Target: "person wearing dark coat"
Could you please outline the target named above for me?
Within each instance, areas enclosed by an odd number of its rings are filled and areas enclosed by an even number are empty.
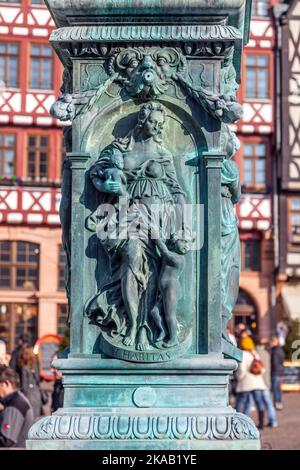
[[[25,396],[18,390],[19,386],[19,378],[16,371],[6,366],[2,365],[0,368],[0,448],[25,448],[25,442],[28,436],[28,431],[34,422],[33,411],[29,402]]]
[[[284,370],[283,364],[285,359],[285,355],[283,350],[280,345],[278,337],[273,337],[271,344],[272,347],[271,352],[271,377],[272,389],[275,406],[276,410],[282,410],[283,408],[282,396],[281,385],[281,377],[283,376]]]
[[[39,418],[42,414],[42,397],[41,390],[39,384],[40,380],[37,374],[35,365],[36,359],[32,347],[26,347],[21,350],[19,355],[18,362],[18,368],[20,379],[20,388],[22,392],[28,399],[33,409],[34,418]]]
[[[52,401],[51,410],[53,414],[57,409],[64,407],[63,406],[64,391],[63,387],[62,378],[56,378],[52,394]]]

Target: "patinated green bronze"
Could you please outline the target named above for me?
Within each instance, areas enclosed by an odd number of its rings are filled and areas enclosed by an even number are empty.
[[[58,27],[51,36],[51,41],[65,68],[61,95],[51,109],[51,115],[67,123],[64,132],[68,154],[63,166],[63,188],[60,212],[63,232],[63,243],[67,254],[66,285],[70,309],[71,344],[68,358],[55,360],[55,366],[62,371],[65,390],[64,407],[49,417],[45,417],[32,427],[27,446],[33,449],[259,449],[259,436],[253,422],[247,417],[238,413],[229,405],[228,380],[241,358],[241,352],[231,342],[226,330],[237,297],[240,265],[239,237],[234,207],[240,196],[239,173],[232,159],[238,147],[238,140],[228,127],[242,116],[242,107],[236,100],[242,48],[247,39],[251,4],[244,0],[146,0],[142,2],[125,0],[47,0],[47,4]]]
[[[99,325],[102,331],[101,342],[101,350],[113,357],[137,361],[137,351],[148,351],[143,356],[145,362],[152,362],[168,360],[182,355],[190,344],[191,326],[183,328],[178,339],[178,323],[176,318],[180,289],[179,277],[184,267],[184,256],[187,252],[191,237],[187,233],[187,228],[176,227],[176,204],[183,208],[185,203],[185,194],[178,181],[172,153],[163,144],[163,129],[166,119],[166,108],[160,103],[150,101],[140,107],[137,117],[137,121],[126,137],[117,139],[105,149],[90,170],[89,175],[96,189],[102,196],[102,202],[87,224],[92,231],[93,223],[102,247],[110,261],[109,282],[96,293],[87,303],[85,312],[92,322]],[[186,323],[186,315],[182,314],[181,322]],[[107,203],[111,205],[111,210],[106,213]],[[121,226],[128,231],[123,235]],[[127,215],[122,218],[122,208]]]

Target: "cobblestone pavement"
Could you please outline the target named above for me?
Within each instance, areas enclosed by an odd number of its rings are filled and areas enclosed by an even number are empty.
[[[262,448],[266,450],[300,450],[300,393],[285,393],[283,397],[284,407],[283,411],[277,411],[278,424],[278,428],[265,428],[261,432],[261,436]],[[257,418],[255,414],[251,415],[251,416],[257,424]]]

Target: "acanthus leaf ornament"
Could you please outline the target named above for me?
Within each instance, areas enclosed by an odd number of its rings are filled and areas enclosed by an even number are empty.
[[[63,121],[72,120],[78,115],[90,110],[113,83],[119,83],[121,89],[125,89],[131,98],[138,98],[141,102],[153,99],[166,93],[171,83],[179,83],[193,99],[197,101],[208,112],[215,118],[226,123],[234,123],[242,117],[242,107],[237,101],[235,95],[237,87],[235,70],[230,57],[225,60],[222,70],[222,93],[216,93],[208,90],[202,86],[195,87],[188,77],[186,59],[181,51],[174,48],[126,48],[113,51],[107,65],[108,78],[93,90],[85,90],[72,95],[66,91],[66,87],[62,86],[63,93],[52,107],[50,113],[55,117]],[[212,46],[215,51],[219,51],[221,45],[217,43]],[[187,44],[186,51],[192,52]]]
[[[233,123],[242,118],[243,112],[243,107],[237,102],[236,97],[232,94],[214,93],[216,92],[209,91],[200,86],[196,87],[187,78],[180,74],[174,74],[174,80],[178,81],[186,90],[188,94],[200,104],[208,112],[215,118],[225,123]]]

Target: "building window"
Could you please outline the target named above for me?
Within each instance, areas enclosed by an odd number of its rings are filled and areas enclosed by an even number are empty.
[[[15,134],[0,134],[0,177],[13,177],[15,174],[15,165],[16,143],[16,139]]]
[[[19,241],[0,241],[0,289],[34,290],[38,290],[39,270],[39,245],[27,242]]]
[[[62,304],[58,305],[57,327],[57,334],[61,336],[64,336],[69,327],[68,326],[67,322],[68,316],[68,306],[65,304]]]
[[[66,255],[62,245],[59,245],[59,251],[58,270],[58,290],[64,290],[65,288],[65,271],[66,259]]]
[[[246,98],[253,99],[266,99],[270,98],[270,85],[269,62],[269,57],[266,55],[258,55],[248,53],[246,56]]]
[[[48,177],[48,172],[49,150],[49,137],[42,135],[30,135],[28,139],[28,151],[27,170],[27,174],[28,178],[36,180],[44,179],[45,181]]]
[[[0,303],[0,339],[5,342],[9,353],[16,347],[18,338],[22,334],[26,334],[28,338],[29,344],[33,346],[37,338],[37,322],[38,310],[36,304],[18,304]]]
[[[242,271],[260,271],[260,240],[251,239],[241,240],[241,255],[242,265],[241,267]]]
[[[244,142],[243,169],[243,183],[247,188],[252,186],[256,189],[263,189],[266,185],[266,166],[267,148],[267,144],[263,142],[255,143],[257,142]]]
[[[44,0],[31,0],[31,4],[44,5],[45,5]]]
[[[5,43],[1,42],[0,45],[0,85],[8,87],[15,87],[15,88],[19,86],[19,45],[15,43]]]
[[[300,198],[296,197],[294,197],[289,199],[289,239],[291,243],[295,243],[300,244]]]
[[[31,44],[31,55],[30,78],[30,88],[35,89],[53,89],[53,55],[51,47],[47,45],[35,44]]]
[[[264,16],[269,16],[269,0],[252,0],[252,16],[261,16],[266,17]]]

